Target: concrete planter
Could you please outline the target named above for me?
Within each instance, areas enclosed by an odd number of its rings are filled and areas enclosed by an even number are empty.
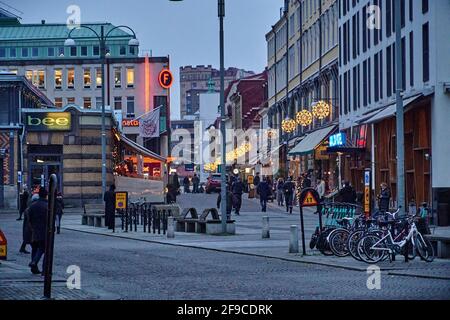
[[[206,222],[206,234],[213,235],[217,235],[222,234],[222,224],[219,222]],[[233,236],[236,232],[235,224],[234,222],[230,222],[228,223],[227,224],[227,233],[229,234],[233,234]]]

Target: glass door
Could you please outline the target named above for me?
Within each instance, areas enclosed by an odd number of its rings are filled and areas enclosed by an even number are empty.
[[[48,188],[49,179],[52,174],[56,174],[58,181],[58,190],[62,192],[62,183],[61,158],[60,156],[48,155],[32,155],[30,160],[29,183],[29,187],[33,192],[37,189],[42,186]]]

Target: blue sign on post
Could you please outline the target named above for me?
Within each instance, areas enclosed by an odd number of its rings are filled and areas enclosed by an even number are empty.
[[[185,164],[185,171],[188,172],[193,172],[195,171],[194,166],[194,164]]]
[[[346,144],[346,134],[341,132],[334,135],[330,136],[329,141],[329,147],[337,147],[342,146]]]

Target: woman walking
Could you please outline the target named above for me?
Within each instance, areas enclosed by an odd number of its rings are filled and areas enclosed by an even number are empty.
[[[56,204],[55,202],[56,208],[56,221],[57,234],[60,234],[61,221],[63,213],[64,205],[63,198],[61,192],[58,192],[56,199]]]

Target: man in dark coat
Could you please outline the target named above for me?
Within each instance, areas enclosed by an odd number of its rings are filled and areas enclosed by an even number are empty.
[[[111,185],[109,191],[105,192],[104,198],[105,206],[105,223],[108,228],[109,229],[113,229],[113,223],[115,223],[115,189],[116,189],[115,185]]]
[[[293,214],[292,213],[293,207],[293,203],[295,191],[295,185],[290,176],[283,185],[285,198],[286,208],[286,212]]]
[[[38,265],[42,256],[45,252],[45,247],[46,229],[47,219],[48,205],[47,198],[48,192],[44,187],[39,190],[39,199],[30,206],[28,214],[29,222],[31,227],[32,233],[32,260],[30,264],[31,271],[33,274],[37,274],[41,273],[39,270]],[[45,266],[45,260],[43,264]]]
[[[255,175],[253,183],[256,188],[259,184],[261,180],[260,181],[260,177],[259,173],[256,173],[256,177]]]
[[[194,176],[192,180],[193,186],[193,193],[199,193],[199,188],[200,180],[198,176],[196,175],[198,174],[194,174]]]
[[[168,191],[167,196],[167,202],[170,203],[176,203],[176,198],[180,187],[179,178],[176,172],[169,177],[169,181],[167,187]]]
[[[379,196],[378,195],[379,203],[379,210],[382,212],[388,212],[389,210],[391,193],[386,183],[383,182],[381,185],[381,192]]]
[[[55,203],[56,211],[56,226],[57,234],[60,234],[61,224],[62,217],[64,208],[64,203],[63,199],[62,194],[61,192],[58,192]]]
[[[26,187],[27,186],[24,186],[24,190],[22,194],[20,195],[19,212],[19,218],[16,220],[18,221],[22,220],[22,216],[25,210],[27,209],[29,200],[29,193]]]
[[[344,188],[340,190],[339,194],[341,197],[341,201],[344,203],[354,204],[356,200],[356,193],[355,191],[348,181],[345,181],[344,184]]]
[[[311,181],[311,180],[308,174],[305,174],[304,177],[302,184],[302,189],[310,188],[312,184]]]
[[[183,179],[184,193],[190,193],[190,180],[188,176],[187,176]]]
[[[260,203],[262,208],[262,212],[266,212],[267,210],[267,202],[271,193],[270,187],[269,186],[265,177],[264,177],[262,182],[259,183],[257,189],[257,193],[259,194],[260,198]]]
[[[239,216],[242,203],[242,195],[244,191],[244,186],[240,178],[241,177],[237,177],[235,182],[232,185],[232,192],[234,201],[235,213],[237,216],[238,214]]]

